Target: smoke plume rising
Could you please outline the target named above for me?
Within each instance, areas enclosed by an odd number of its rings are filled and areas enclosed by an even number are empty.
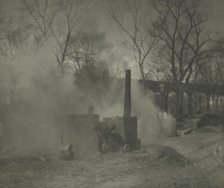
[[[97,88],[94,93],[90,93],[83,91],[76,86],[73,74],[67,74],[63,77],[60,76],[57,65],[53,63],[55,59],[49,55],[49,48],[46,44],[43,48],[35,50],[31,49],[25,53],[18,54],[14,59],[9,61],[11,69],[8,70],[5,80],[8,90],[13,89],[13,96],[10,97],[14,104],[13,109],[8,109],[5,117],[5,129],[7,133],[6,138],[5,147],[9,153],[20,154],[51,151],[55,151],[61,146],[60,135],[60,129],[56,126],[55,121],[60,115],[71,114],[86,114],[89,105],[95,106],[95,112],[99,114],[101,119],[105,117],[123,116],[124,79],[115,79],[109,82],[109,86],[106,92],[102,93],[97,93]],[[165,118],[159,116],[160,111],[153,102],[154,94],[145,90],[137,81],[132,81],[132,115],[138,116],[138,127],[139,137],[143,144],[150,144],[155,137],[165,132],[173,126],[173,121],[171,117]]]

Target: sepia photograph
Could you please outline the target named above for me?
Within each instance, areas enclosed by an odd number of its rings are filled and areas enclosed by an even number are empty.
[[[0,0],[0,188],[224,188],[224,0]]]

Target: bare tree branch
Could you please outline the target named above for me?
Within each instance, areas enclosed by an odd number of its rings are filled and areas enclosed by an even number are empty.
[[[158,39],[150,35],[150,29],[149,31],[150,25],[149,15],[148,11],[144,12],[143,8],[144,4],[143,4],[142,0],[126,0],[121,2],[117,1],[113,2],[113,5],[110,4],[110,2],[107,4],[111,5],[108,12],[112,20],[116,23],[123,33],[125,33],[128,38],[130,39],[131,43],[133,46],[134,55],[136,58],[136,63],[138,64],[141,75],[143,80],[147,79],[146,78],[144,65],[145,65],[150,54],[153,49],[157,43]],[[123,16],[121,12],[119,11],[122,10],[123,14]]]

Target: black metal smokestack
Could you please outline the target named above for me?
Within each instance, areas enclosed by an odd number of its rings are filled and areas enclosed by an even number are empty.
[[[124,118],[130,118],[131,116],[131,70],[126,70],[125,79],[125,88],[124,103]]]

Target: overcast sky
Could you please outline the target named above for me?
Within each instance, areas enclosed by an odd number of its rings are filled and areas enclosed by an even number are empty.
[[[224,30],[224,0],[201,0],[202,10],[208,17],[208,25],[210,30],[219,31],[220,31]],[[20,4],[21,0],[0,0],[1,12],[6,15],[8,16],[15,15],[17,11],[16,12],[16,8],[18,8]],[[103,21],[103,19],[99,19],[102,21]],[[100,23],[103,24],[105,23]]]
[[[208,20],[211,31],[213,29],[219,31],[223,31],[224,29],[224,0],[202,0],[202,7],[204,11],[208,16],[209,20]]]
[[[224,0],[201,0],[201,9],[204,14],[208,16],[208,21],[206,24],[207,29],[213,33],[219,32],[223,32],[224,30]],[[122,56],[123,55],[124,59],[126,58],[121,51],[119,48],[119,43],[121,43],[122,35],[115,26],[116,25],[109,25],[108,23],[108,19],[106,19],[104,14],[103,13],[102,6],[96,5],[94,10],[93,11],[89,13],[91,19],[95,19],[96,22],[100,22],[97,25],[98,28],[99,26],[99,30],[105,32],[107,38],[112,44],[116,46],[117,54],[119,57],[119,52]],[[3,14],[7,17],[12,17],[17,18],[18,14],[18,8],[21,4],[21,0],[0,0],[1,12]],[[95,0],[98,4],[101,0]],[[126,61],[131,61],[127,57]],[[25,20],[19,20],[23,22]],[[93,0],[88,0],[92,2]]]
[[[209,17],[209,22],[211,27],[215,27],[216,28],[213,28],[218,30],[223,28],[224,26],[224,0],[201,0],[202,4],[202,9]],[[19,6],[21,0],[0,0],[2,10],[6,13],[9,14],[14,14],[12,13],[16,10],[14,8]]]

